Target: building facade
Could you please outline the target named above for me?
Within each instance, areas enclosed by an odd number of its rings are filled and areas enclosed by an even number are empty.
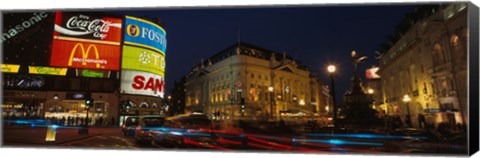
[[[187,76],[185,85],[186,91],[186,112],[202,111],[214,119],[236,119],[240,118],[249,119],[274,119],[309,116],[319,116],[328,103],[325,94],[330,94],[324,90],[324,84],[319,80],[304,66],[284,53],[282,54],[267,50],[259,47],[244,43],[239,43],[224,50],[216,54],[212,57],[202,62],[191,71]]]
[[[417,127],[436,126],[440,123],[459,124],[467,124],[467,112],[467,42],[468,38],[467,15],[467,3],[457,3],[453,5],[445,5],[421,8],[423,10],[417,10],[416,14],[417,19],[410,20],[412,25],[406,32],[402,33],[398,41],[394,42],[391,48],[383,54],[379,60],[380,64],[380,71],[383,99],[388,116],[399,116],[406,125],[410,118],[412,126]]]
[[[159,25],[144,19],[114,15],[108,15],[102,12],[78,13],[72,12],[59,14],[52,12],[47,13],[43,12],[37,13],[4,13],[2,21],[5,25],[4,33],[12,30],[18,23],[35,15],[42,15],[43,19],[39,20],[32,18],[30,22],[35,24],[29,30],[4,38],[8,34],[2,34],[2,45],[4,52],[1,66],[2,76],[2,111],[1,116],[6,119],[73,118],[80,120],[86,117],[87,108],[84,102],[88,99],[94,99],[93,104],[88,110],[92,126],[101,124],[108,125],[118,125],[124,117],[131,115],[143,115],[158,114],[162,113],[163,89],[157,90],[164,84],[163,80],[157,82],[158,75],[150,72],[154,70],[163,70],[162,67],[144,62],[139,60],[138,54],[155,62],[157,58],[151,54],[152,50],[139,53],[134,50],[146,50],[139,47],[127,47],[125,38],[130,34],[125,27],[114,27],[105,30],[104,35],[108,34],[111,45],[105,46],[101,40],[91,34],[81,37],[75,37],[71,35],[63,34],[55,30],[53,26],[63,26],[66,20],[62,22],[54,19],[65,19],[81,17],[93,20],[108,17],[118,24],[123,25],[123,21],[128,20],[142,23],[138,26],[160,28]],[[95,39],[98,43],[85,43],[83,38]],[[67,37],[73,39],[72,41],[61,40],[60,37]],[[122,46],[130,49],[120,52]],[[114,57],[105,54],[107,53],[119,55]],[[71,58],[59,58],[63,55]],[[134,80],[133,77],[145,79]],[[134,41],[134,37],[130,37],[130,41]],[[135,70],[130,67],[143,69]],[[92,63],[88,61],[94,61],[99,63]],[[134,85],[134,88],[127,87]],[[128,26],[129,22],[124,23]]]

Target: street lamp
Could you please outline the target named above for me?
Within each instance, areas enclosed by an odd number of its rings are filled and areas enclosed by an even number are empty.
[[[274,119],[273,118],[273,90],[274,90],[272,86],[271,86],[267,88],[269,89],[268,90],[270,93],[270,118]]]
[[[54,102],[54,108],[53,110],[56,114],[57,110],[57,103],[58,97],[56,93],[53,98]]]
[[[167,100],[168,98],[167,103],[168,105],[166,106],[173,107],[174,107],[173,104],[172,100],[172,96],[170,95],[168,95]],[[174,115],[175,111],[173,110],[177,108],[172,108],[172,111],[171,111],[166,114],[170,115]]]
[[[79,132],[79,133],[88,134],[88,130],[89,116],[89,109],[92,105],[94,101],[93,99],[86,99],[85,101],[86,117],[84,122],[84,126],[83,130],[82,127]]]
[[[368,88],[367,93],[369,94],[373,101],[372,106],[373,109],[376,109],[375,104],[374,97],[373,99],[374,90],[370,88]]]
[[[410,116],[409,103],[411,100],[411,99],[408,95],[404,95],[403,100],[406,104],[407,109],[407,113],[406,120],[408,127],[411,127],[411,120]]]
[[[330,65],[327,67],[327,71],[328,70],[331,81],[331,89],[330,93],[331,92],[333,107],[333,115],[332,122],[333,120],[333,124],[336,128],[336,122],[337,108],[335,99],[335,95],[334,80],[334,75],[336,68],[334,65]]]
[[[374,92],[374,90],[370,88],[367,90],[368,94],[373,94]]]

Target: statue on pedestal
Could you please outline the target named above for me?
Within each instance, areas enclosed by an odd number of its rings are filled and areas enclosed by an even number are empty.
[[[354,70],[353,75],[351,81],[351,88],[344,95],[344,99],[345,107],[343,113],[345,116],[342,124],[352,127],[364,127],[374,125],[377,121],[382,122],[376,116],[376,111],[372,107],[373,100],[366,94],[361,86],[360,81],[357,75],[357,69],[358,65],[362,63],[363,61],[367,59],[367,56],[362,56],[358,55],[354,50],[351,54],[352,58],[352,62]]]

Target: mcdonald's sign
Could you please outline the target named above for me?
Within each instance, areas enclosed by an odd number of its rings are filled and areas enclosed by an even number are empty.
[[[52,52],[50,64],[52,66],[66,67],[77,68],[92,69],[111,70],[119,70],[120,50],[120,46],[118,45],[95,43],[54,39],[52,47]]]

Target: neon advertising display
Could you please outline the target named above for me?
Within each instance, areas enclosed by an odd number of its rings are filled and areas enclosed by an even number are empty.
[[[9,64],[1,64],[1,72],[6,73],[18,73],[20,66],[21,65]]]
[[[164,90],[165,82],[163,77],[162,76],[151,73],[129,70],[122,70],[121,83],[121,91],[124,92],[128,94],[145,95],[159,97],[163,98],[164,96]]]
[[[127,44],[142,47],[148,48],[159,52],[165,55],[167,44],[166,35],[166,31],[160,26],[152,22],[142,19],[130,16],[126,16],[125,24],[126,28],[124,39],[124,43]]]
[[[163,77],[165,72],[165,59],[164,54],[163,54],[144,48],[125,45],[123,47],[122,68],[123,69],[136,70],[149,72],[157,74]]]
[[[52,75],[65,76],[67,72],[67,68],[57,68],[53,67],[35,66],[29,66],[29,73],[32,74],[50,75]]]
[[[122,54],[122,60],[121,91],[129,94],[153,96],[163,98],[165,81],[164,82],[165,66],[166,36],[166,33],[164,29],[155,23],[142,19],[130,16],[126,16],[125,25],[124,42]]]
[[[54,31],[54,38],[52,46],[52,53],[50,63],[51,66],[55,66],[75,68],[97,69],[106,70],[119,70],[120,46],[122,27],[122,19],[118,18],[100,16],[96,15],[91,15],[87,13],[73,13],[57,12],[56,17]]]
[[[99,78],[109,78],[111,73],[111,71],[99,70],[83,69],[75,69],[76,71],[76,76],[78,77],[82,77]]]

